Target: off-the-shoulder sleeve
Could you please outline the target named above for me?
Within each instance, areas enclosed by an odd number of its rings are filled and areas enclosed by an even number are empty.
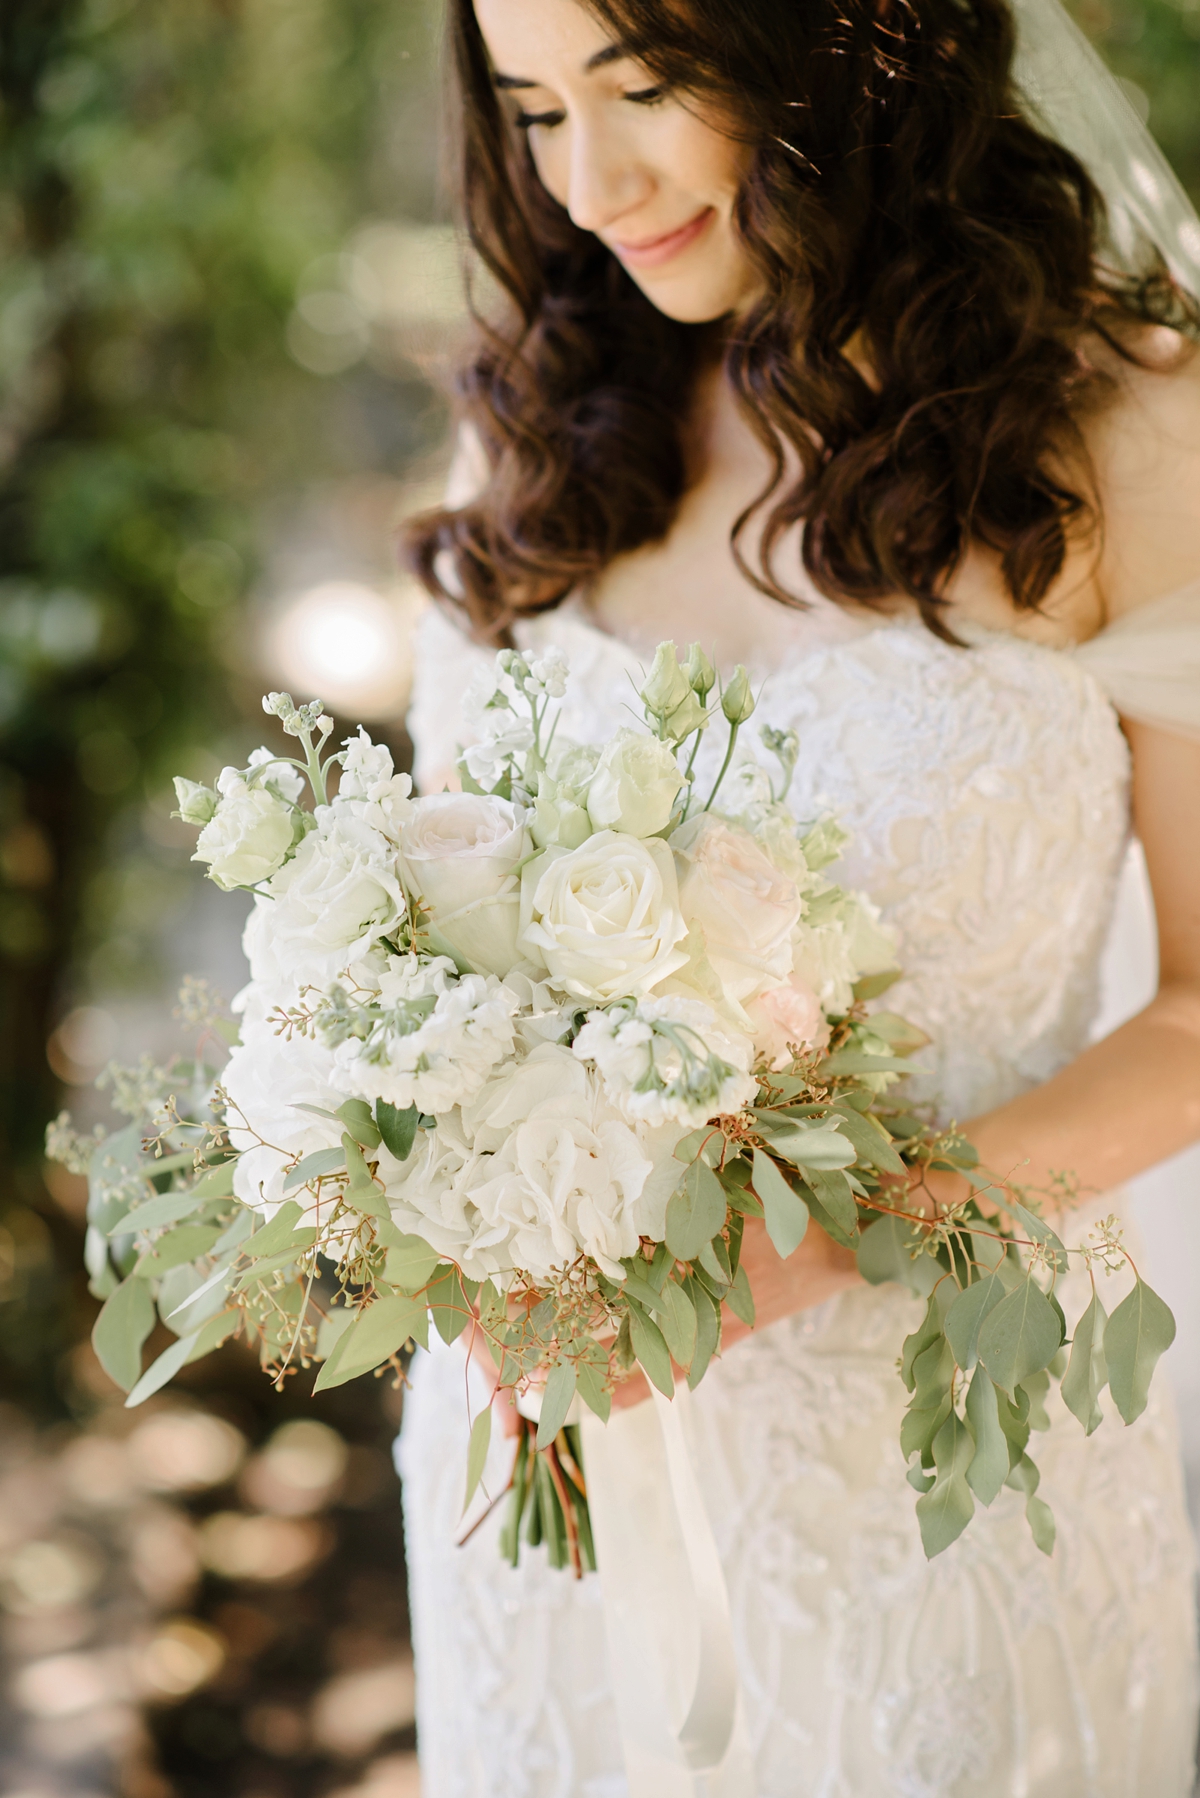
[[[1134,720],[1200,741],[1200,581],[1121,617],[1073,652],[1078,661],[1104,688],[1119,713]]]
[[[495,653],[473,643],[437,605],[429,604],[422,613],[414,632],[414,679],[407,724],[414,746],[414,776],[418,790],[438,790],[452,767],[465,737],[462,712],[463,695],[476,670],[489,665]]]

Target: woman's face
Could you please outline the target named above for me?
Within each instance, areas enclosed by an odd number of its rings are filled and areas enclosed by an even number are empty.
[[[685,322],[710,322],[739,308],[753,293],[752,271],[732,225],[733,205],[749,152],[691,110],[693,103],[664,92],[578,0],[475,0],[476,15],[492,61],[496,86],[510,98],[516,123],[527,132],[540,181],[580,228],[595,234],[618,258],[652,303],[667,316]]]

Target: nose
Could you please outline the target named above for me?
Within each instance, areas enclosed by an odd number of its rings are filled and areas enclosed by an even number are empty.
[[[653,178],[620,135],[593,121],[578,121],[571,135],[566,206],[572,220],[580,229],[599,234],[645,202],[653,190]]]

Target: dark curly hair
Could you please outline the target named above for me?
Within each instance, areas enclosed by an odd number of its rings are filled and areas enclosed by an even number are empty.
[[[774,460],[770,484],[733,528],[734,551],[753,584],[780,600],[801,605],[775,567],[783,533],[803,520],[803,567],[830,598],[876,606],[905,594],[940,636],[944,586],[972,540],[994,550],[1016,607],[1036,610],[1063,564],[1068,533],[1094,519],[1077,420],[1104,382],[1078,351],[1083,331],[1099,331],[1127,357],[1133,321],[1174,317],[1189,304],[1159,269],[1136,283],[1104,269],[1098,257],[1104,205],[1084,166],[1023,116],[1011,78],[1015,23],[1006,0],[591,0],[592,10],[661,82],[712,107],[751,151],[733,219],[759,277],[759,296],[746,313],[717,327],[680,324],[659,313],[597,237],[576,227],[538,181],[527,144],[502,111],[471,0],[449,0],[463,214],[473,248],[511,302],[502,318],[480,318],[477,346],[459,381],[463,413],[485,451],[491,478],[469,504],[426,512],[408,528],[407,559],[431,593],[463,610],[478,637],[502,642],[517,617],[554,606],[618,555],[666,536],[688,482],[681,438],[697,373],[719,348],[744,413]],[[747,567],[737,542],[750,516],[767,507],[757,567]],[[861,346],[870,380],[846,355],[851,340]]]

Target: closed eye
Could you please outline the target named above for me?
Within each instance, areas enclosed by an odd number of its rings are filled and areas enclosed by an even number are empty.
[[[664,86],[659,85],[642,90],[625,93],[622,97],[627,101],[634,104],[647,106],[652,105],[666,98],[667,90]]]
[[[563,123],[566,114],[562,109],[537,113],[528,112],[523,110],[517,112],[514,117],[514,123],[518,129],[527,130],[535,126],[553,127]]]

